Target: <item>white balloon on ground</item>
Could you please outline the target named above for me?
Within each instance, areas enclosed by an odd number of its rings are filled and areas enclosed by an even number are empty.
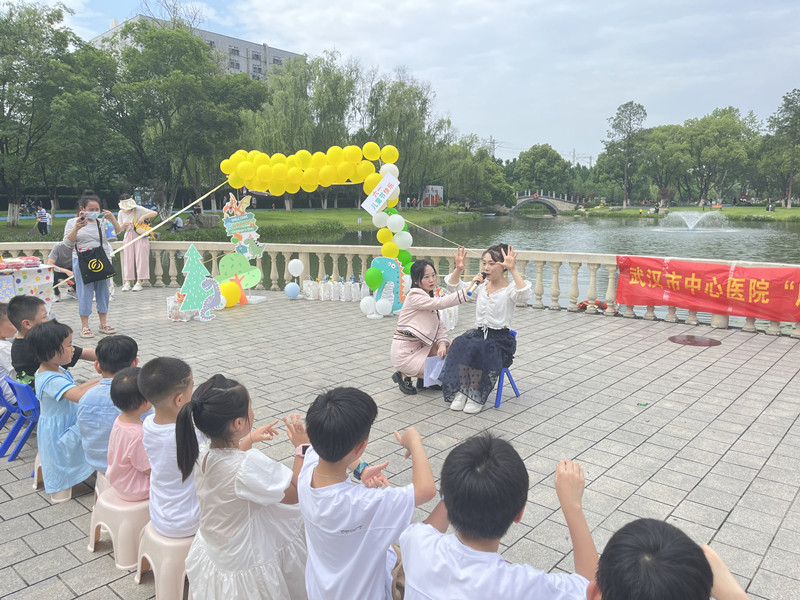
[[[402,231],[405,226],[405,220],[400,214],[394,214],[389,216],[386,227],[391,231],[395,233]]]
[[[398,231],[394,236],[392,241],[397,245],[400,250],[408,250],[412,246],[413,242],[413,237],[409,232],[405,231]]]
[[[399,169],[395,164],[391,163],[387,163],[382,165],[380,169],[380,175],[385,176],[388,174],[392,174],[395,178],[399,178]]]
[[[387,299],[383,298],[375,303],[375,307],[378,314],[385,316],[392,314],[392,302]]]
[[[304,271],[304,266],[303,262],[299,259],[291,259],[288,264],[288,270],[291,275],[295,277],[299,277]]]
[[[360,308],[362,312],[366,315],[373,314],[376,310],[376,303],[374,297],[370,296],[366,296],[361,299],[360,304]]]
[[[372,220],[375,227],[382,228],[386,226],[389,216],[388,214],[382,211],[377,211],[374,216]]]

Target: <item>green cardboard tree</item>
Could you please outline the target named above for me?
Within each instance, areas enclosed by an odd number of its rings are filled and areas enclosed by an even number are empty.
[[[186,252],[182,272],[185,276],[180,292],[183,296],[183,300],[180,311],[201,310],[206,299],[212,292],[211,290],[205,290],[200,284],[210,275],[203,263],[201,254],[197,250],[192,244]]]
[[[243,289],[248,289],[256,286],[262,278],[262,271],[257,267],[252,265],[244,255],[237,252],[224,256],[219,262],[219,269],[220,275],[215,279],[220,283],[236,280]]]

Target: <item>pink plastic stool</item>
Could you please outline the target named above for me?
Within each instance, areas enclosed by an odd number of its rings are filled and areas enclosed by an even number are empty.
[[[181,538],[169,538],[158,533],[150,521],[143,530],[139,544],[137,571],[135,581],[141,584],[141,575],[149,569],[153,569],[155,584],[155,595],[157,600],[183,599],[184,586],[186,577],[185,570],[185,564],[194,536]]]
[[[96,542],[100,539],[101,529],[109,533],[112,542],[116,567],[120,569],[130,570],[136,567],[140,535],[143,529],[150,519],[149,510],[149,500],[130,502],[120,499],[114,487],[110,487],[99,495],[93,508],[89,536],[88,551],[94,552]]]
[[[104,474],[99,471],[96,471],[96,479],[94,493],[96,503],[99,496],[106,490],[112,487],[110,483]]]

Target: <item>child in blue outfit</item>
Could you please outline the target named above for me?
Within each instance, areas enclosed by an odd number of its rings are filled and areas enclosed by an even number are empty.
[[[41,365],[35,375],[36,387],[41,413],[38,425],[38,448],[41,460],[45,490],[54,502],[65,501],[71,498],[71,488],[89,477],[94,470],[86,463],[77,422],[77,403],[86,391],[97,385],[99,378],[77,386],[72,377],[62,366],[70,363],[73,357],[72,332],[70,327],[54,320],[38,324],[29,331],[26,337],[30,349]]]

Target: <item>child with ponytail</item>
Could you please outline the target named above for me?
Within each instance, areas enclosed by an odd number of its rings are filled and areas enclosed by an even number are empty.
[[[197,495],[201,509],[200,525],[186,561],[186,570],[194,597],[198,600],[217,598],[306,599],[305,578],[306,548],[302,519],[297,502],[297,479],[309,440],[299,416],[293,414],[286,422],[290,440],[297,449],[292,471],[252,448],[254,442],[274,439],[276,422],[252,430],[254,417],[248,392],[241,384],[218,374],[198,387],[189,402],[181,408],[176,424],[177,461],[184,480],[194,473]],[[209,439],[210,445],[198,446],[195,427]]]

